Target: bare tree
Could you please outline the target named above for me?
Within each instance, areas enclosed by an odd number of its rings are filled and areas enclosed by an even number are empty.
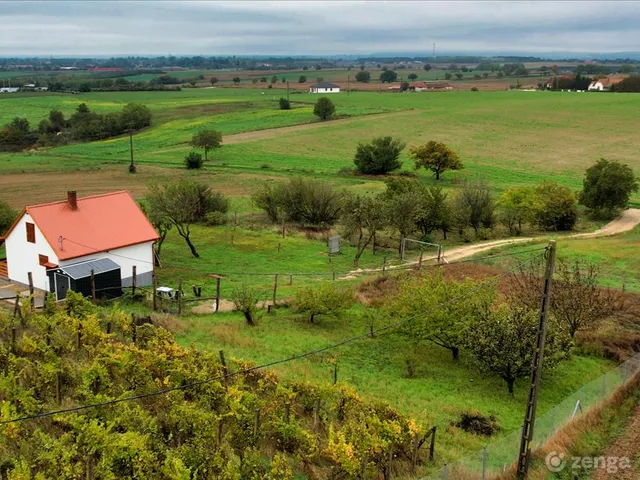
[[[359,259],[364,251],[371,241],[375,239],[376,232],[385,226],[386,220],[384,210],[381,206],[381,200],[379,199],[352,194],[345,198],[343,213],[343,222],[347,236],[357,235],[358,239],[353,264],[357,267]]]
[[[556,269],[556,277],[552,289],[550,308],[560,325],[574,339],[576,332],[595,328],[605,319],[624,308],[623,295],[616,290],[600,287],[598,283],[599,277],[599,267],[592,263],[569,262],[559,259]],[[540,308],[543,281],[540,270],[540,264],[521,268],[519,273],[513,277],[511,285],[512,299],[516,302],[522,303],[530,308]]]

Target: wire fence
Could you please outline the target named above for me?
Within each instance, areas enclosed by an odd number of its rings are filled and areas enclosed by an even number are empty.
[[[588,409],[608,398],[612,392],[640,371],[640,352],[633,357],[599,378],[588,383],[545,414],[540,416],[536,419],[532,449],[542,446],[557,430]],[[483,449],[477,451],[451,464],[442,465],[438,470],[420,480],[441,480],[463,478],[468,480],[475,479],[487,480],[498,474],[509,470],[510,467],[518,458],[521,436],[521,428],[486,445]]]

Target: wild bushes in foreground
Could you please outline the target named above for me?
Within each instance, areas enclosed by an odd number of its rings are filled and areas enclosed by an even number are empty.
[[[5,478],[85,478],[87,470],[92,470],[93,478],[116,479],[230,479],[246,478],[291,479],[293,475],[313,470],[321,478],[358,479],[363,467],[371,476],[382,473],[391,454],[395,468],[402,469],[411,453],[413,437],[421,428],[386,405],[364,403],[350,388],[341,385],[324,387],[302,382],[282,383],[269,370],[257,370],[225,379],[211,380],[226,372],[216,354],[180,347],[166,329],[150,324],[133,327],[130,317],[115,307],[106,314],[72,291],[63,309],[50,304],[49,314],[28,314],[23,328],[18,321],[7,316],[0,317],[0,420],[5,420],[85,404],[102,402],[173,388],[167,394],[28,421],[12,423],[0,427],[0,460]],[[251,368],[252,363],[228,360],[230,372]],[[17,328],[15,347],[11,341],[11,328]],[[112,333],[105,333],[108,323]],[[56,399],[59,384],[60,402]]]

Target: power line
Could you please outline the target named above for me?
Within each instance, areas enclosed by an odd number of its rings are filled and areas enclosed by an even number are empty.
[[[211,377],[207,379],[178,386],[112,400],[41,413],[0,421],[0,425],[3,425],[62,414],[69,413],[121,403],[166,394],[172,392],[200,386],[217,380],[221,380],[286,363],[322,353],[382,332],[387,332],[413,320],[423,317],[441,308],[455,303],[474,293],[495,283],[512,272],[508,271],[468,291],[463,294],[441,303],[429,309],[412,316],[376,329],[370,329],[365,333],[359,334],[330,345],[278,360],[217,376]],[[531,257],[531,261],[542,255]]]

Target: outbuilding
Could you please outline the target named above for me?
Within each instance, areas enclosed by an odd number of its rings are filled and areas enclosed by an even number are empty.
[[[320,82],[315,84],[310,87],[309,93],[340,93],[340,89],[339,85],[333,83],[327,82]]]
[[[65,266],[47,270],[52,292],[56,293],[56,300],[61,300],[65,298],[68,290],[81,293],[88,297],[95,293],[95,298],[114,298],[122,295],[121,267],[109,258],[99,258],[99,259],[70,264]],[[95,290],[92,292],[92,277]]]

